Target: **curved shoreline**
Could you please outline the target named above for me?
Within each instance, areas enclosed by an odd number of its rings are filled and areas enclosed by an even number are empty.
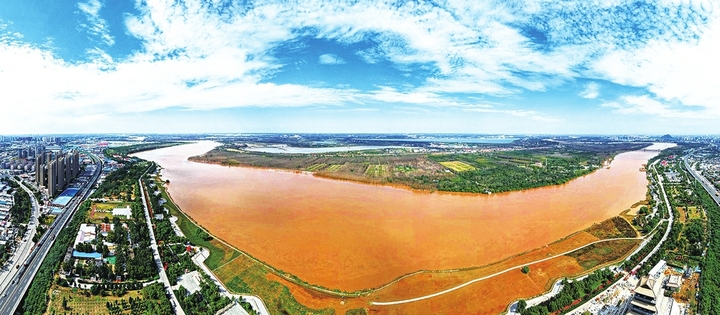
[[[325,173],[301,170],[287,169],[272,167],[251,165],[245,164],[228,165],[213,161],[198,159],[197,155],[186,159],[191,162],[212,165],[216,165],[224,167],[232,167],[283,172],[296,174],[309,175],[318,178],[336,181],[340,181],[365,185],[384,187],[388,187],[410,191],[414,193],[421,193],[447,195],[472,196],[483,196],[488,197],[497,196],[501,196],[512,193],[516,193],[530,191],[538,189],[542,189],[562,187],[576,180],[593,174],[599,170],[605,169],[606,166],[596,168],[589,173],[568,179],[565,183],[533,187],[515,190],[510,190],[491,194],[482,193],[447,191],[431,189],[421,189],[412,187],[408,185],[380,181],[376,182],[337,176],[332,176]],[[619,153],[615,156],[609,158],[605,161],[612,163],[617,155],[633,152],[637,152],[635,151],[628,151]]]
[[[533,252],[568,239],[585,230],[578,231],[543,246],[510,256],[491,263],[479,266],[473,266],[461,268],[437,270],[420,270],[400,276],[393,280],[385,284],[379,286],[350,292],[330,289],[304,281],[296,275],[284,272],[263,261],[258,259],[246,252],[216,236],[210,231],[201,225],[194,219],[182,210],[173,199],[169,191],[165,188],[168,196],[179,212],[183,215],[195,225],[207,233],[219,242],[242,255],[272,271],[272,273],[298,286],[337,297],[346,298],[354,298],[368,295],[385,289],[405,279],[419,274],[438,273],[453,273],[486,268]],[[645,238],[641,236],[634,238],[616,238],[604,239],[592,242],[559,254],[543,259],[529,262],[516,266],[507,269],[489,276],[485,276],[480,279],[471,280],[472,283],[478,282],[504,273],[510,270],[563,256],[591,245],[598,243],[620,240],[641,240]],[[444,290],[450,292],[471,284],[471,283],[465,283],[456,287]],[[379,305],[394,305],[392,304],[376,304]],[[623,260],[628,255],[623,255]]]
[[[466,267],[459,269],[420,270],[402,275],[394,280],[379,286],[367,289],[361,289],[356,291],[342,292],[307,283],[293,274],[279,270],[215,236],[212,236],[229,249],[235,250],[249,258],[253,261],[268,268],[270,272],[302,288],[327,294],[338,297],[362,297],[384,289],[406,278],[425,273],[449,273],[482,268],[494,265],[515,257],[524,255],[546,246],[568,238],[584,230],[580,230],[542,246],[492,262],[488,264]],[[394,184],[370,183],[349,179],[339,179],[320,176],[312,172],[264,167],[236,165],[242,167],[270,170],[278,172],[293,173],[306,175],[310,175],[331,180],[341,180],[354,183],[377,186],[388,186],[419,193],[432,193],[437,192],[441,194],[460,195],[469,195],[476,196],[485,194],[447,192],[412,189],[405,186]],[[192,224],[197,226],[208,233],[208,230],[198,224],[199,223],[186,213],[175,204],[180,212],[191,221]],[[220,163],[215,163],[192,160],[190,161],[197,162],[207,164],[216,164],[222,166],[231,166]],[[570,250],[571,252],[591,244],[586,244],[577,248]],[[169,199],[175,203],[170,193],[168,192]],[[550,186],[563,186],[568,183]],[[506,193],[519,192],[517,191],[510,191]],[[583,176],[572,178],[574,180]],[[505,193],[499,193],[494,195],[500,195]],[[529,265],[535,262],[528,262]],[[609,238],[607,241],[614,240]],[[548,186],[538,187],[541,188]]]

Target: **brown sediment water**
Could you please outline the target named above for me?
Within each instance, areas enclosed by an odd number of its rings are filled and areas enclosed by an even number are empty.
[[[441,270],[485,265],[547,244],[616,215],[645,198],[647,179],[639,168],[657,152],[634,151],[616,155],[610,166],[562,185],[491,195],[479,195],[420,192],[397,188],[318,178],[309,174],[239,167],[228,167],[187,161],[188,157],[202,154],[217,146],[216,142],[201,142],[138,153],[138,157],[161,164],[163,178],[170,181],[169,192],[182,210],[219,237],[264,262],[313,284],[348,291],[377,287],[406,274],[421,270]]]

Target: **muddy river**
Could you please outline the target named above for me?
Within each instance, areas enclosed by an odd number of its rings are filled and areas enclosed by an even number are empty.
[[[261,260],[311,283],[347,291],[379,286],[405,274],[421,270],[449,269],[483,265],[545,245],[617,214],[645,198],[647,181],[640,167],[657,152],[635,151],[618,155],[610,166],[564,185],[492,195],[472,195],[420,192],[384,186],[377,186],[319,178],[310,175],[279,171],[203,164],[187,161],[188,157],[202,154],[212,149],[217,143],[201,142],[139,153],[139,157],[159,163],[163,167],[162,178],[170,180],[169,191],[182,210],[218,236]]]

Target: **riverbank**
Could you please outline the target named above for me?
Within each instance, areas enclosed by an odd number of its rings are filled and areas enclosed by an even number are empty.
[[[297,257],[292,249],[304,250],[306,255],[325,248],[325,240],[341,246],[339,250],[352,249],[356,255],[366,256],[382,248],[355,246],[354,237],[330,237],[334,231],[358,232],[368,236],[382,236],[384,232],[401,233],[416,231],[423,225],[453,224],[452,233],[442,232],[424,233],[430,236],[462,236],[462,226],[456,223],[490,224],[507,232],[531,234],[535,242],[544,237],[547,241],[513,253],[524,252],[529,254],[520,256],[520,263],[531,263],[536,260],[525,260],[549,243],[617,214],[626,207],[646,197],[647,191],[645,173],[637,171],[651,153],[638,152],[620,155],[614,160],[612,170],[604,169],[566,185],[490,196],[416,193],[387,187],[380,187],[316,178],[308,174],[239,168],[227,168],[187,161],[187,153],[208,145],[191,145],[197,149],[168,148],[142,154],[168,167],[162,175],[170,180],[170,191],[174,198],[180,197],[192,213],[186,213],[219,237],[255,256],[258,262],[245,255],[227,259],[213,270],[234,293],[259,287],[274,296],[288,290],[289,297],[299,300],[299,304],[316,309],[332,308],[338,311],[362,307],[383,313],[411,309],[422,306],[439,307],[454,299],[490,289],[500,298],[470,306],[480,312],[487,309],[504,308],[504,296],[526,297],[540,294],[549,281],[548,276],[564,276],[585,270],[577,258],[564,255],[553,260],[540,262],[534,269],[539,272],[520,279],[526,292],[497,285],[497,281],[510,284],[514,280],[503,275],[480,281],[446,295],[395,307],[370,305],[370,301],[390,301],[417,297],[441,291],[474,279],[466,274],[493,274],[479,271],[484,266],[491,268],[496,262],[513,255],[506,255],[493,260],[488,256],[480,256],[487,262],[462,264],[456,259],[449,260],[450,267],[430,267],[424,263],[379,283],[354,289],[332,286],[357,296],[336,294],[335,290],[326,290],[308,283],[328,285],[308,278],[330,271],[313,262],[314,273],[296,272],[296,268],[306,265],[282,258],[288,255]],[[566,223],[570,220],[582,220],[583,227],[575,229],[550,229],[557,237],[553,238],[537,233],[527,223],[545,222]],[[279,235],[284,241],[268,243],[274,245],[288,245],[292,252],[279,252],[267,261],[268,249],[255,252],[247,241],[277,239]],[[508,246],[527,245],[490,232],[486,228],[474,227],[475,231],[485,231],[482,245],[500,245],[508,253]],[[305,214],[313,214],[312,218],[329,222],[316,228],[296,228],[287,224],[300,222]],[[400,246],[402,238],[393,237],[383,244],[394,245],[390,254],[417,248],[425,240],[416,238],[414,247]],[[367,229],[343,228],[335,224],[357,222],[356,215],[364,216],[361,220],[372,221],[372,234]],[[631,192],[638,187],[638,194],[620,195],[613,199],[603,197],[605,191]],[[321,239],[299,235],[309,231],[323,232],[326,236]],[[291,244],[298,241],[312,241],[315,247],[299,247]],[[321,260],[325,262],[351,263],[355,261],[338,258]],[[607,217],[594,220],[586,215],[597,215],[607,211]],[[408,226],[401,218],[408,216],[416,219]],[[338,254],[338,250],[323,251],[319,255]],[[548,232],[547,223],[538,226],[544,234]],[[467,237],[453,238],[453,242],[467,242]],[[237,238],[227,231],[239,232],[243,239]],[[473,244],[470,251],[478,251],[481,247]],[[409,208],[406,202],[422,202]],[[258,231],[266,223],[272,229]],[[619,204],[601,206],[609,200]],[[335,277],[345,277],[350,274],[335,273]],[[559,215],[561,219],[552,219],[546,215]],[[287,238],[281,237],[287,232],[294,232]],[[361,189],[364,193],[347,191]],[[389,269],[369,269],[384,272]],[[393,260],[383,259],[385,265]],[[382,230],[385,223],[393,223]],[[566,210],[573,215],[562,215]],[[543,218],[532,217],[543,213]],[[261,259],[266,265],[258,265]],[[353,274],[356,268],[348,268]],[[371,292],[367,288],[377,288]]]
[[[617,154],[642,148],[643,144],[628,144],[609,146],[603,151],[586,151],[576,148],[556,147],[549,149],[517,150],[479,153],[431,152],[419,153],[414,149],[394,149],[308,154],[275,154],[240,150],[222,146],[218,142],[218,146],[203,154],[190,157],[189,161],[233,167],[241,167],[308,172],[319,177],[367,184],[388,186],[421,191],[440,191],[460,193],[474,193],[491,194],[560,185],[589,174],[608,165]]]
[[[592,235],[620,236],[621,230],[607,224],[598,224],[589,230],[576,233],[544,247],[503,260],[486,266],[455,270],[421,271],[402,277],[381,287],[365,292],[356,292],[343,296],[302,282],[255,259],[218,239],[211,240],[215,248],[208,259],[215,259],[214,267],[209,267],[214,275],[223,282],[233,294],[253,294],[267,299],[271,314],[291,309],[299,313],[312,312],[324,314],[331,308],[340,314],[347,310],[365,308],[381,313],[411,309],[427,304],[421,302],[403,306],[373,305],[371,301],[392,297],[409,297],[422,291],[429,292],[451,286],[474,277],[478,283],[473,285],[473,291],[482,291],[486,288],[496,286],[499,282],[508,283],[527,282],[527,276],[506,271],[526,264],[531,266],[533,281],[541,286],[524,286],[522,290],[493,290],[494,294],[493,298],[477,305],[482,310],[501,310],[514,299],[537,295],[559,278],[581,276],[617,260],[617,256],[612,256],[612,261],[602,263],[589,269],[582,268],[576,263],[570,263],[573,259],[568,255],[576,250],[598,242],[598,238]],[[181,230],[187,235],[193,235],[193,230],[203,229],[184,214],[173,202],[163,187],[163,196],[170,200],[166,205],[172,215],[178,216]],[[446,298],[439,296],[424,302],[433,304]],[[608,239],[603,242],[619,242],[620,240]],[[630,249],[624,250],[619,255],[632,250],[634,245]],[[283,304],[288,308],[275,308]]]

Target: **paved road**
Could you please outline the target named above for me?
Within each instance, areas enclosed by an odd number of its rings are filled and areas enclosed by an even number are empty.
[[[207,249],[201,248],[201,250],[192,258],[193,262],[201,268],[213,281],[218,287],[221,294],[232,299],[238,299],[250,303],[259,315],[268,315],[270,314],[262,299],[256,296],[248,295],[238,295],[230,293],[225,286],[203,262],[211,255]]]
[[[659,186],[661,190],[666,207],[667,206],[669,218],[667,227],[662,239],[658,243],[654,249],[642,260],[638,264],[638,266],[644,264],[652,255],[656,253],[667,238],[674,222],[673,210],[672,212],[671,208],[671,204],[670,204],[665,190],[662,181],[662,176],[656,172]],[[655,161],[650,167],[654,169],[656,164],[659,161]]]
[[[90,181],[81,190],[68,204],[63,211],[56,219],[45,234],[41,237],[34,249],[31,252],[24,265],[21,265],[17,274],[3,293],[3,297],[0,301],[0,314],[14,314],[36,274],[41,264],[55,240],[55,236],[64,228],[71,219],[83,201],[89,196],[92,186],[96,183],[100,176],[102,168],[102,161],[95,156],[90,154],[96,165],[95,173],[91,177]]]
[[[660,186],[664,201],[667,206],[669,214],[669,223],[666,229],[665,233],[663,237],[658,243],[655,248],[638,263],[633,269],[634,270],[646,262],[652,255],[656,253],[667,238],[669,234],[673,224],[674,220],[673,212],[671,211],[671,207],[662,183],[662,176],[657,175],[658,181],[658,185]],[[580,314],[584,311],[589,309],[591,305],[593,300],[590,300],[585,303],[577,308],[571,314]],[[609,287],[599,294],[597,295],[600,296],[606,294],[616,286],[614,285]],[[649,169],[654,169],[656,164],[659,161],[656,161],[647,168]],[[626,281],[625,279],[620,281]],[[633,255],[627,256],[629,257]]]
[[[0,292],[4,292],[7,287],[11,282],[19,271],[19,269],[14,268],[26,260],[35,244],[31,239],[35,235],[38,224],[38,219],[40,212],[39,204],[33,192],[29,189],[21,182],[16,181],[25,192],[29,193],[32,203],[31,214],[33,218],[30,222],[26,233],[20,242],[16,244],[16,249],[6,265],[0,273]]]
[[[142,179],[147,172],[147,171],[137,180],[141,191],[141,196],[147,224],[149,231],[151,243],[151,247],[153,251],[153,256],[159,271],[159,276],[164,285],[166,291],[170,296],[170,300],[174,310],[175,314],[182,315],[186,315],[179,303],[171,287],[160,256],[151,221],[146,197],[146,191]]]
[[[439,296],[462,288],[471,284],[497,276],[513,270],[517,270],[524,266],[530,265],[560,257],[594,244],[611,241],[624,240],[639,240],[643,238],[617,238],[613,239],[610,239],[595,241],[574,249],[549,257],[515,266],[493,274],[472,280],[446,290],[432,294],[415,298],[397,301],[385,302],[371,302],[372,305],[393,305],[409,303],[431,298]]]
[[[686,167],[696,180],[697,179],[701,184],[704,188],[717,204],[720,206],[720,196],[716,195],[718,191],[711,182],[707,180],[704,176],[701,175],[689,165],[686,158],[682,158]]]

